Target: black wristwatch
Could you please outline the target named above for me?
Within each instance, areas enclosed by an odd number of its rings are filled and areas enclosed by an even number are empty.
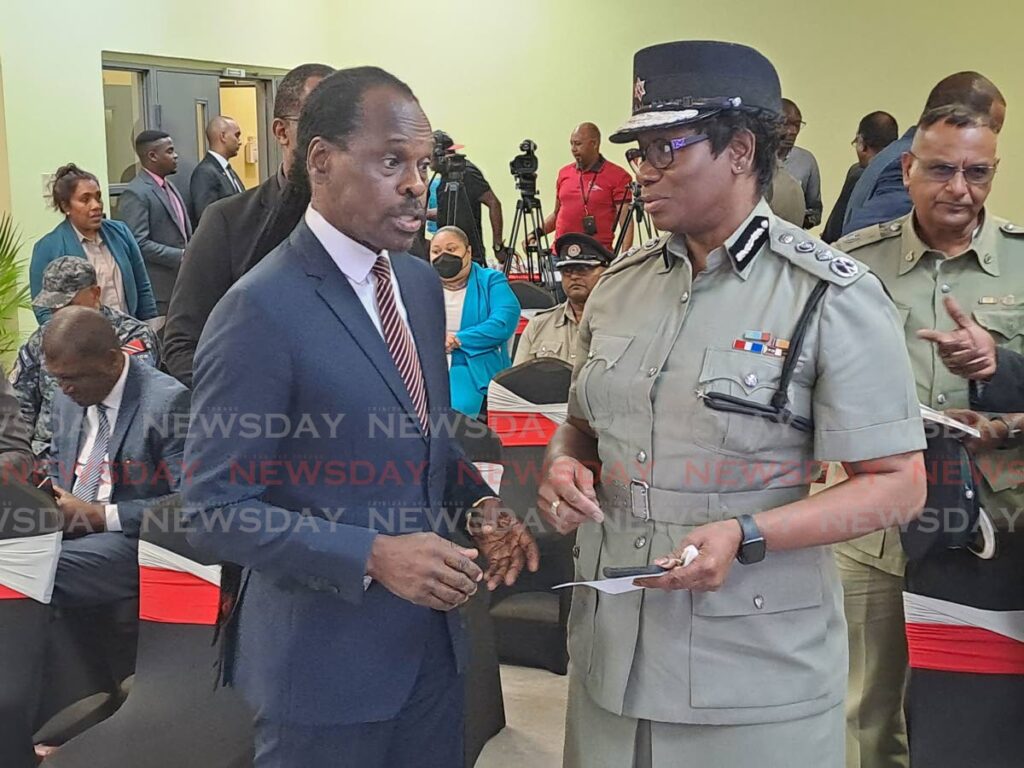
[[[737,560],[742,564],[747,565],[757,563],[764,559],[766,552],[765,541],[759,529],[752,516],[748,514],[744,514],[736,518],[741,530],[742,540],[737,553]]]

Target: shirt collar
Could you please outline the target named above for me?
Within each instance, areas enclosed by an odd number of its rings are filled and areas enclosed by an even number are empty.
[[[209,154],[213,156],[218,162],[224,171],[226,170],[229,164],[228,160],[222,156],[218,153],[212,150],[208,150]]]
[[[157,184],[159,186],[162,188],[165,186],[165,179],[154,173],[148,169],[143,169]]]
[[[127,377],[130,365],[130,358],[126,353],[122,352],[124,359],[124,365],[121,374],[113,387],[101,403],[107,407],[108,413],[118,411],[121,405]]]
[[[965,251],[953,258],[974,256],[982,270],[997,278],[1000,274],[997,243],[999,226],[996,221],[983,209],[981,213],[982,223],[975,231],[970,245]],[[945,258],[947,255],[925,244],[919,235],[913,211],[902,221],[901,248],[901,260],[899,270],[901,276],[914,269],[925,255],[930,252],[938,253]]]
[[[325,249],[338,268],[344,273],[347,278],[357,283],[365,282],[379,254],[388,258],[388,253],[385,249],[378,254],[347,236],[332,225],[310,204],[305,215],[305,222],[313,234]]]
[[[771,231],[777,222],[766,200],[762,198],[722,247],[716,249],[709,254],[706,271],[712,271],[725,261],[729,262],[734,272],[743,280],[747,278],[750,266],[771,238]],[[670,271],[674,263],[670,257],[683,259],[689,256],[684,235],[675,234],[665,244],[665,266],[661,273]]]
[[[555,326],[560,328],[566,325],[566,323],[574,324],[578,324],[567,299],[563,304],[562,311],[558,313],[555,319]]]
[[[96,240],[91,240],[75,227],[68,218],[68,221],[76,235],[79,242],[93,244],[97,243],[102,244],[102,239],[101,232],[96,232]]]
[[[584,169],[578,169],[580,173],[600,173],[604,166],[606,161],[603,155],[599,154],[597,161],[588,168]]]

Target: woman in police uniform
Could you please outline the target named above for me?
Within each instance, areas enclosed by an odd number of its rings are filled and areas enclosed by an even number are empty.
[[[606,566],[666,566],[666,572],[639,591],[613,596],[578,589],[569,622],[571,670],[565,765],[573,768],[758,765],[762,768],[838,768],[843,765],[847,647],[840,588],[829,544],[915,517],[924,499],[923,430],[897,314],[875,278],[856,262],[773,215],[762,197],[773,175],[782,107],[777,73],[760,53],[743,46],[713,42],[678,42],[644,49],[635,56],[634,116],[611,140],[639,142],[627,155],[642,186],[646,209],[665,236],[621,257],[603,276],[584,310],[568,420],[552,440],[539,506],[562,533],[577,530],[577,576],[598,579]],[[809,499],[810,468],[829,460],[844,462],[851,479]],[[700,554],[683,567],[680,554],[692,543]]]

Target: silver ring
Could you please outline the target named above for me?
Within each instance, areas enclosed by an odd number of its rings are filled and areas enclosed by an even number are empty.
[[[559,506],[561,502],[561,498],[556,498],[556,500],[551,503],[550,511],[553,517],[557,517],[557,511]]]

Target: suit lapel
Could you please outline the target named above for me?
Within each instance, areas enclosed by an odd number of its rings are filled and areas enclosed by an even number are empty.
[[[70,492],[77,480],[77,462],[79,450],[82,440],[85,409],[68,400],[61,410],[61,419],[67,419],[67,424],[62,423],[53,425],[55,435],[61,435],[58,448],[61,459],[61,465],[56,468],[58,473],[59,480],[58,484]]]
[[[153,178],[144,170],[142,173],[143,182],[149,186],[152,194],[156,197],[166,210],[171,220],[183,235],[187,236],[185,232],[181,230],[181,225],[175,212],[169,197],[171,193],[169,188],[170,182],[165,180],[166,187],[162,190]]]
[[[416,412],[404,383],[401,378],[388,348],[347,279],[334,263],[321,244],[304,223],[300,222],[292,236],[291,242],[306,258],[306,273],[321,280],[315,291],[327,305],[382,377],[405,411],[415,416]]]
[[[128,427],[133,420],[141,399],[141,374],[130,358],[126,362],[129,368],[116,421],[112,430],[108,452],[109,461],[113,464],[116,460],[126,436]]]

